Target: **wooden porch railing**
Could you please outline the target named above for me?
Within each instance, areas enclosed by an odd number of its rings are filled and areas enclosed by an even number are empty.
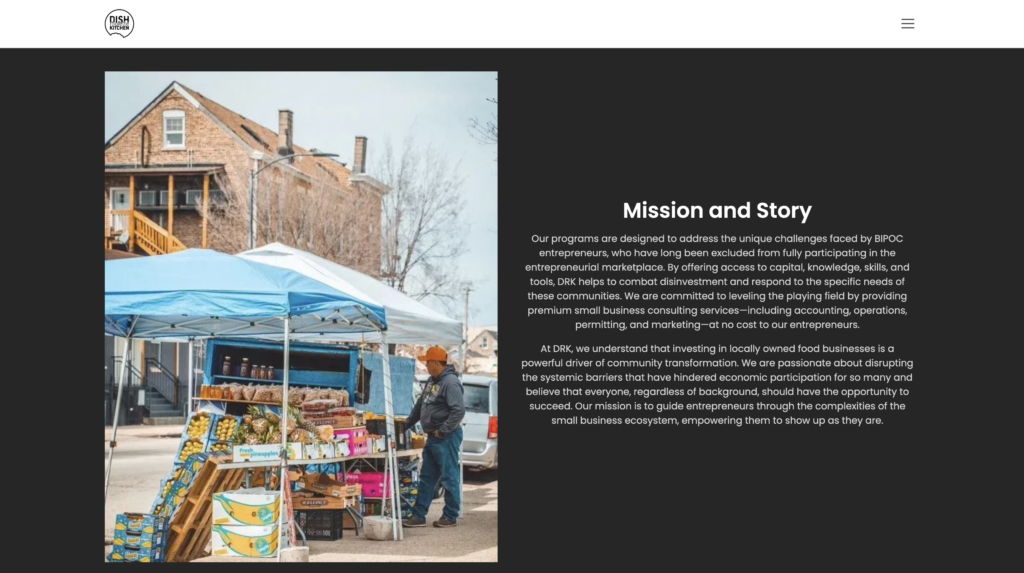
[[[151,255],[158,255],[171,253],[183,250],[187,248],[182,242],[139,211],[133,211],[132,232],[135,242],[142,250]]]

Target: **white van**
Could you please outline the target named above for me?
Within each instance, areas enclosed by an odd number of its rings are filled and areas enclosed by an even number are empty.
[[[484,470],[497,468],[498,462],[497,418],[498,378],[491,376],[467,374],[460,377],[463,385],[463,394],[466,413],[462,423],[464,433],[463,444],[463,463],[467,468]],[[430,376],[420,375],[416,377],[420,383],[414,386],[414,404],[422,390],[422,385]]]

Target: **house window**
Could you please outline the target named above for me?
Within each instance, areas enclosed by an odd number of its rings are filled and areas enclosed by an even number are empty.
[[[488,346],[488,342],[487,338],[482,338],[480,344],[480,348],[483,350],[487,350]]]
[[[164,149],[185,149],[185,115],[184,111],[170,110],[163,113],[164,124]]]

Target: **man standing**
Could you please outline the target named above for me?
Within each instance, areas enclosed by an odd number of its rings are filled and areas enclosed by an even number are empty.
[[[436,346],[428,349],[424,356],[419,356],[418,360],[425,363],[430,376],[426,383],[418,401],[407,420],[406,427],[412,427],[418,420],[429,435],[424,449],[417,498],[410,518],[403,521],[403,527],[425,527],[426,515],[432,503],[439,479],[445,490],[445,504],[441,519],[432,523],[436,527],[454,527],[460,512],[461,498],[459,459],[463,437],[461,422],[465,414],[462,384],[453,367],[447,364],[447,354],[444,349]]]

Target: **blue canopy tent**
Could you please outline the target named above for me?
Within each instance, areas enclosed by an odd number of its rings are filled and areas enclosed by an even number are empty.
[[[365,301],[296,272],[209,250],[191,249],[168,255],[105,261],[105,333],[124,338],[126,354],[132,339],[160,340],[209,338],[218,336],[255,337],[284,334],[282,425],[286,423],[289,375],[289,335],[295,333],[386,332],[387,324],[384,308],[374,302]],[[109,484],[121,397],[127,360],[122,360],[105,483],[105,498]],[[385,398],[390,401],[390,381],[385,379]],[[282,497],[287,494],[282,479]]]

